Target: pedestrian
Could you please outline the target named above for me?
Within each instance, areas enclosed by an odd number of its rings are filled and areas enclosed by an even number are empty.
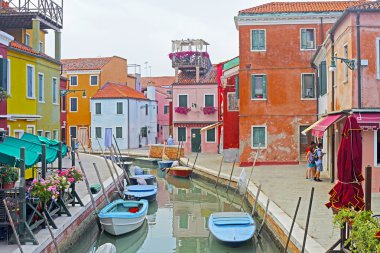
[[[66,142],[63,142],[63,143],[67,148],[67,154],[66,154],[70,160],[71,158],[71,147],[66,144]]]
[[[79,143],[78,139],[75,139],[75,153],[77,154],[78,160],[80,160],[79,155]]]
[[[314,146],[310,146],[310,149],[307,154],[306,157],[308,164],[307,176],[306,178],[310,180],[313,180],[314,177],[315,163],[314,155],[315,151],[315,146],[313,145]]]
[[[316,167],[316,172],[314,178],[315,181],[319,182],[323,181],[320,178],[320,174],[323,170],[322,159],[324,155],[324,153],[322,151],[322,143],[319,143],[317,148],[316,151],[316,163],[315,161]]]
[[[306,151],[305,149],[306,157],[307,162],[308,160],[308,153],[310,152],[311,148],[316,146],[316,144],[313,140],[308,147],[307,145]],[[309,166],[307,166],[306,175],[306,179],[309,179],[310,170]],[[309,165],[309,163],[306,164]]]
[[[167,140],[167,145],[174,145],[173,139],[171,134]]]

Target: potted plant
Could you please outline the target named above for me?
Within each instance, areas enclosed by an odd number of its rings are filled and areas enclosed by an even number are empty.
[[[58,171],[58,175],[61,177],[65,177],[67,180],[68,181],[72,184],[77,183],[75,182],[83,181],[83,176],[84,178],[83,172],[78,169],[74,167],[60,171]]]
[[[15,183],[18,179],[19,177],[17,168],[5,166],[4,167],[0,167],[0,182],[1,188],[5,189],[9,189],[14,187]]]
[[[203,113],[209,115],[209,114],[213,114],[217,111],[215,107],[213,106],[207,106],[203,108]]]
[[[176,113],[187,115],[187,114],[191,109],[186,107],[180,106],[178,107],[176,107],[175,110]]]
[[[352,209],[346,208],[342,208],[334,217],[334,224],[340,227],[344,227],[344,224],[348,223],[350,227],[350,233],[345,245],[349,245],[349,249],[353,252],[357,253],[362,252],[380,252],[380,241],[378,236],[380,229],[380,221],[372,216],[372,211],[356,211]]]
[[[1,86],[0,89],[0,101],[5,101],[9,96],[6,90],[4,90]]]
[[[44,205],[50,200],[56,200],[58,197],[60,193],[59,194],[60,187],[60,183],[56,181],[53,177],[50,177],[45,180],[43,179],[38,180],[36,179],[33,180],[31,185],[28,189],[28,191],[31,197],[36,198],[37,198],[44,203]]]

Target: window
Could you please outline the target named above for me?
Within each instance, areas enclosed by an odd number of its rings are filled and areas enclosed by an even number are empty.
[[[95,127],[95,138],[102,138],[102,128],[100,127]]]
[[[380,79],[380,37],[377,37],[376,40],[377,48],[376,57],[377,73],[377,79]]]
[[[302,98],[315,98],[314,83],[314,74],[302,74]]]
[[[178,106],[181,107],[186,107],[187,109],[188,105],[187,100],[188,95],[178,95]]]
[[[27,97],[30,98],[35,98],[35,93],[34,89],[35,85],[34,74],[34,66],[30,65],[27,65]]]
[[[145,104],[145,114],[148,115],[148,104]]]
[[[4,89],[7,89],[8,82],[6,81],[8,80],[7,76],[8,72],[7,70],[8,66],[8,62],[6,58],[2,58],[2,55],[0,55],[0,87]]]
[[[265,51],[266,49],[266,31],[264,30],[251,30],[251,50],[254,51]]]
[[[305,49],[307,50],[311,49],[315,49],[315,30],[313,29],[307,29],[303,28],[305,29],[301,29],[301,49]]]
[[[178,127],[178,139],[176,140],[181,141],[186,141],[186,128],[184,127]]]
[[[252,75],[251,78],[251,98],[254,99],[266,99],[267,95],[266,94],[266,75]]]
[[[37,133],[38,136],[42,136],[43,134],[43,130],[38,130]]]
[[[61,110],[62,112],[66,112],[66,96],[62,96],[60,97],[61,103]]]
[[[40,102],[44,102],[44,75],[42,73],[38,73],[38,101]]]
[[[189,218],[187,213],[181,213],[179,216],[179,228],[182,229],[188,229],[189,222]]]
[[[101,113],[101,103],[95,103],[95,114],[100,115]]]
[[[147,127],[142,127],[140,131],[141,131],[141,137],[147,137]]]
[[[45,137],[49,139],[51,139],[51,132],[50,131],[46,131],[45,133]]]
[[[44,52],[44,49],[43,42],[40,41],[39,44],[39,50],[40,52]]]
[[[122,131],[122,127],[116,127],[116,138],[123,138]]]
[[[215,128],[214,128],[207,130],[207,135],[206,142],[215,142]]]
[[[170,95],[172,94],[172,91],[171,90],[167,90],[166,93]]]
[[[374,156],[375,159],[374,164],[376,166],[380,166],[380,129],[376,130],[378,131],[374,131],[374,146],[375,144],[374,151],[375,151]]]
[[[98,76],[96,75],[91,75],[90,78],[90,84],[91,86],[95,86],[98,85]]]
[[[235,92],[228,92],[227,95],[227,107],[228,111],[239,111],[239,103]]]
[[[205,107],[214,107],[214,95],[212,94],[208,95],[205,95]]]
[[[345,64],[343,64],[344,68],[343,71],[344,75],[344,79],[343,81],[344,83],[348,82],[348,66]],[[343,52],[343,58],[348,59],[348,45],[344,45]]]
[[[71,138],[77,138],[77,130],[76,126],[71,126],[70,129],[70,144],[71,142]]]
[[[34,134],[35,128],[35,126],[33,125],[27,125],[26,132],[32,134]]]
[[[327,92],[327,70],[326,61],[322,61],[320,65],[319,64],[318,72],[319,76],[318,80],[319,92],[319,96],[322,96],[326,94]]]
[[[70,86],[78,86],[78,77],[76,76],[70,76]]]
[[[265,148],[266,146],[266,127],[264,126],[252,126],[251,134],[252,138],[251,147],[254,148]]]
[[[52,92],[53,92],[52,96],[52,100],[53,104],[58,104],[58,83],[57,78],[52,78]]]
[[[25,36],[25,45],[30,46],[30,35],[26,33]]]
[[[123,102],[117,102],[117,114],[123,114]]]
[[[10,74],[11,74],[10,70],[11,68],[11,64],[10,59],[7,59],[7,88],[6,86],[7,90],[7,94],[10,95],[11,93],[11,78]]]
[[[77,105],[78,99],[76,97],[72,97],[71,99],[70,97],[70,112],[77,112],[78,110],[78,103]]]
[[[58,130],[53,130],[53,140],[58,140]]]
[[[168,105],[164,105],[164,114],[168,114],[169,112],[169,106]]]

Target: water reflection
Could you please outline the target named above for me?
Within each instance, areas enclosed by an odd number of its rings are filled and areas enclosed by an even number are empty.
[[[234,248],[228,247],[215,240],[210,234],[207,226],[209,215],[214,212],[233,211],[237,211],[237,209],[230,201],[225,194],[225,190],[217,192],[213,186],[202,181],[189,179],[177,178],[166,175],[162,175],[157,178],[158,188],[157,201],[150,203],[147,220],[142,227],[138,230],[120,237],[111,236],[104,233],[99,236],[96,242],[93,241],[87,252],[94,252],[97,247],[107,242],[115,244],[118,253],[143,252],[153,252],[164,253],[168,252],[183,253],[220,253],[227,252],[231,253],[256,252],[279,252],[272,243],[265,241],[261,246],[251,240],[240,247]],[[148,173],[158,175],[160,169],[154,170],[151,169]]]

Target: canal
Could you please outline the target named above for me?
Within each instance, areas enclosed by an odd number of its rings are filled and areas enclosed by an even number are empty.
[[[136,252],[143,253],[164,253],[168,252],[187,253],[230,253],[261,252],[276,253],[280,251],[264,229],[260,240],[254,239],[244,244],[243,246],[234,248],[225,246],[216,241],[209,233],[207,225],[209,215],[214,212],[225,211],[238,211],[241,198],[233,195],[233,190],[227,195],[224,188],[215,189],[214,185],[199,179],[187,179],[177,178],[167,175],[159,169],[151,168],[145,168],[146,173],[154,174],[157,176],[158,190],[157,201],[149,203],[149,207],[147,219],[141,228],[135,231],[118,237],[110,235],[104,232],[99,234],[96,223],[89,229],[72,248],[69,253],[94,253],[98,247],[105,243],[109,242],[115,245],[118,253],[132,253]]]

